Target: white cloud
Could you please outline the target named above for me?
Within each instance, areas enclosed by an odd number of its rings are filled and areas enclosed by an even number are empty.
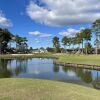
[[[40,42],[38,39],[35,39],[36,44],[37,43],[41,43]]]
[[[35,32],[29,32],[29,34],[37,36],[42,34],[41,33],[37,31],[33,31]]]
[[[51,37],[53,35],[49,34],[44,34],[46,33],[42,34],[41,33],[40,37],[45,37],[43,38],[47,37]]]
[[[42,3],[39,4],[43,5],[41,4],[44,3],[42,4],[46,6],[42,6],[41,6],[37,4],[32,1],[30,1],[30,2],[26,9],[27,11],[27,15],[33,20],[37,22],[52,26],[59,26],[70,25],[79,24],[90,23],[94,21],[99,18],[100,18],[100,1],[98,0],[39,0],[41,1],[37,1]]]
[[[60,32],[59,31],[59,35],[71,37],[75,36],[77,32],[78,33],[82,28],[83,30],[83,27],[79,29],[79,30],[71,28],[67,29],[66,31]]]
[[[52,35],[51,34],[43,33],[42,33],[38,31],[33,31],[35,32],[29,32],[29,34],[40,37],[45,38],[51,37]]]
[[[12,26],[12,24],[10,20],[6,18],[2,11],[0,11],[0,26],[3,27],[7,27]]]

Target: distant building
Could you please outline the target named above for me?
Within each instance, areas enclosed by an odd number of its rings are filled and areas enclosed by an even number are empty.
[[[33,49],[32,53],[46,53],[49,52],[45,49]]]

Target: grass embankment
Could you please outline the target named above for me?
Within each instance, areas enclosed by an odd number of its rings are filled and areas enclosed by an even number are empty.
[[[70,63],[83,64],[96,65],[100,65],[100,55],[73,55],[69,54],[71,55],[63,54],[61,55],[56,55],[59,59],[56,61],[61,62]]]
[[[70,63],[83,64],[96,65],[100,65],[100,55],[82,55],[68,54],[59,54],[45,53],[39,53],[37,54],[17,54],[13,55],[9,54],[7,55],[0,55],[0,58],[4,58],[8,59],[11,58],[9,59],[14,58],[41,58],[39,57],[44,58],[59,58],[55,61],[58,62]]]
[[[38,53],[34,54],[4,54],[0,55],[1,60],[2,58],[6,59],[10,59],[13,58],[11,59],[16,58],[41,58],[39,57],[44,58],[53,58],[55,57],[51,54],[53,53]]]
[[[23,79],[1,79],[0,82],[0,100],[100,100],[100,91],[90,88],[80,86],[67,83],[59,82],[49,81],[45,80],[29,79],[25,79],[21,78]]]

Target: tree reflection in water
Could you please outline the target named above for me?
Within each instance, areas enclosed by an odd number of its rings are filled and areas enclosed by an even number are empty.
[[[99,86],[100,88],[100,75],[99,77],[100,71],[91,70],[78,68],[72,67],[67,67],[61,66],[57,64],[53,63],[53,59],[49,60],[50,59],[42,60],[38,58],[26,59],[21,59],[17,58],[19,59],[0,59],[0,78],[4,78],[17,77],[26,77],[39,78],[44,79],[45,76],[47,80],[48,79],[51,79],[58,80],[75,83],[82,84],[87,83],[84,85],[88,86],[86,85],[93,85],[95,87]],[[37,71],[38,73],[39,71],[39,74],[35,73],[33,73],[35,70],[36,67]]]
[[[16,62],[15,75],[17,76],[21,73],[25,73],[27,71],[27,67],[28,59],[17,59]]]
[[[80,79],[86,83],[91,83],[93,81],[92,76],[92,72],[91,71],[86,69],[85,71],[85,69],[77,68],[72,67],[62,66],[62,69],[64,73],[72,72],[75,73],[76,76],[80,78],[82,78]],[[54,71],[55,73],[59,68],[59,66],[55,64],[54,69],[53,67]]]
[[[58,73],[60,68],[59,67],[58,65],[53,62],[54,66],[53,67],[53,71],[56,73]]]
[[[0,59],[0,78],[9,78],[14,76],[18,76],[19,74],[24,73],[27,71],[27,67],[28,59],[18,59],[14,60],[10,59]],[[16,61],[16,64],[14,68],[13,67],[12,65],[13,61]]]
[[[5,59],[7,60],[1,59],[0,60],[0,78],[8,78],[12,76],[12,72],[8,69],[7,68],[8,62],[11,60]]]

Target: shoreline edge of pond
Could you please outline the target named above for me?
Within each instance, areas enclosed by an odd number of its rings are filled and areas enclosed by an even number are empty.
[[[59,61],[59,55],[53,54],[49,53],[51,54],[46,53],[48,54],[41,53],[43,54],[7,54],[3,55],[5,54],[1,55],[0,54],[0,59],[11,59],[22,58],[20,59],[29,58],[50,58],[55,59],[54,62],[56,64],[61,65],[67,67],[69,67],[82,68],[94,70],[100,70],[100,65],[95,65],[97,64],[92,65],[94,64],[90,64],[82,63],[84,64],[80,63],[76,63],[66,62],[62,60],[63,61]],[[61,56],[61,55],[60,54],[60,56]]]

